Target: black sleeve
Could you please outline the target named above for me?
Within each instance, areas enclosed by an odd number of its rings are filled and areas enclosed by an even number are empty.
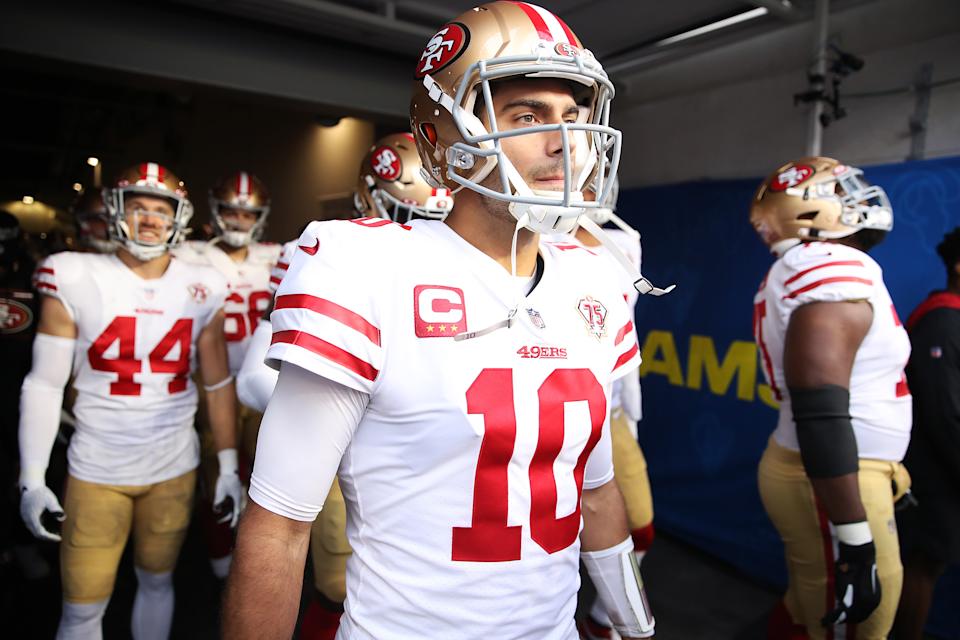
[[[912,438],[925,440],[928,446],[924,448],[939,458],[938,462],[955,476],[956,486],[960,486],[960,310],[948,309],[939,309],[931,312],[918,323],[911,333],[912,351],[907,370],[908,381],[914,400],[914,417]]]

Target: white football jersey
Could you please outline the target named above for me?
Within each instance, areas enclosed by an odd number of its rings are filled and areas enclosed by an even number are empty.
[[[630,317],[635,319],[635,309],[639,298],[639,294],[630,276],[617,260],[612,256],[607,248],[602,245],[586,247],[582,242],[573,235],[563,234],[550,235],[549,240],[560,245],[575,243],[583,247],[588,251],[608,257],[610,263],[609,268],[611,279],[619,286],[630,311]],[[605,228],[604,232],[610,237],[638,271],[642,272],[641,263],[642,249],[638,236],[629,233],[621,229],[610,229]],[[621,406],[621,396],[622,380],[617,380],[613,386],[611,396],[611,407],[616,408]],[[639,375],[637,372],[629,375]]]
[[[287,270],[297,248],[297,238],[283,244],[281,248],[279,257],[273,266],[270,275],[268,288],[271,294],[275,294]]]
[[[910,354],[909,338],[899,319],[883,280],[881,267],[865,253],[849,246],[835,243],[811,242],[793,247],[774,263],[755,297],[754,330],[760,361],[768,382],[781,404],[778,424],[774,436],[780,445],[795,451],[799,449],[789,396],[784,379],[783,356],[786,333],[791,313],[804,304],[821,301],[867,300],[873,308],[873,322],[856,354],[850,381],[850,412],[860,458],[901,461],[909,442],[912,420],[912,401],[903,371]]]
[[[514,638],[575,640],[573,618],[579,585],[580,488],[595,488],[613,479],[608,427],[610,382],[638,366],[640,358],[633,322],[618,286],[608,278],[606,261],[576,245],[541,242],[542,278],[519,309],[513,326],[458,342],[454,335],[480,331],[505,319],[517,299],[517,285],[503,267],[439,221],[414,220],[407,226],[371,218],[311,224],[305,231],[278,292],[272,317],[274,335],[267,362],[275,367],[283,360],[370,395],[368,407],[340,464],[339,475],[348,510],[347,535],[354,552],[348,563],[346,611],[337,638]]]
[[[77,425],[68,450],[69,474],[86,481],[122,485],[145,485],[176,477],[196,467],[199,461],[198,439],[192,424],[197,407],[197,392],[190,375],[196,370],[196,341],[201,331],[222,307],[227,288],[222,277],[212,269],[187,265],[174,258],[161,279],[142,279],[122,263],[116,255],[66,252],[49,256],[37,271],[37,290],[60,299],[75,322],[77,334],[73,367],[73,385],[78,394],[73,409]]]
[[[227,343],[230,373],[234,376],[238,373],[253,331],[269,305],[273,290],[269,287],[272,270],[280,255],[280,245],[273,243],[251,243],[247,248],[249,253],[243,262],[235,262],[215,243],[200,241],[190,241],[182,244],[174,251],[174,255],[187,263],[214,267],[227,280],[228,292],[224,306],[225,316],[224,332]]]

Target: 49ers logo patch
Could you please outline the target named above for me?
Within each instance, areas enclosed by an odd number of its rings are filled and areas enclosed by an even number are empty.
[[[470,34],[466,26],[460,23],[449,23],[443,27],[430,39],[422,53],[415,71],[415,77],[422,78],[428,74],[437,72],[457,59],[469,44]]]
[[[605,305],[589,296],[580,299],[578,306],[578,310],[587,327],[588,331],[592,335],[599,341],[606,335],[606,330],[605,323],[607,312]]]
[[[31,324],[33,320],[33,312],[29,307],[12,299],[0,298],[0,334],[9,334],[18,333],[28,328]]]
[[[385,181],[395,181],[402,175],[402,163],[399,156],[393,148],[387,145],[376,148],[371,157],[371,169],[379,178]]]
[[[814,175],[815,171],[813,168],[807,165],[796,165],[780,173],[772,182],[769,188],[771,191],[780,192],[784,191],[789,188],[795,187],[806,181]]]

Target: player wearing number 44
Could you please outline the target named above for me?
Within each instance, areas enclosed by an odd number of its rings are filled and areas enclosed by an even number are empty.
[[[172,251],[175,257],[192,265],[213,267],[226,279],[228,291],[224,307],[224,332],[227,344],[230,374],[237,376],[257,324],[274,294],[269,290],[270,272],[280,255],[280,245],[258,242],[266,226],[271,204],[270,195],[265,185],[254,175],[245,171],[238,171],[224,177],[209,190],[209,204],[214,236],[210,241],[187,241]],[[208,507],[200,511],[201,522],[213,573],[219,578],[226,578],[232,555],[233,535],[229,522],[217,522],[215,515]],[[197,423],[201,444],[201,503],[211,503],[220,467],[206,413],[198,412]],[[238,405],[239,448],[242,468],[247,470],[254,454],[261,415],[245,406]]]
[[[755,297],[754,330],[768,384],[780,403],[779,421],[759,465],[759,489],[765,508],[783,538],[790,583],[783,604],[772,618],[769,637],[817,639],[854,636],[868,640],[886,640],[898,605],[902,576],[893,502],[909,489],[910,479],[901,463],[910,438],[912,403],[903,372],[911,347],[884,283],[880,266],[865,253],[881,241],[893,225],[892,207],[882,188],[867,183],[860,170],[820,156],[784,164],[757,189],[749,215],[752,225],[776,258]]]
[[[354,552],[347,563],[347,595],[338,638],[478,638],[574,640],[579,561],[582,557],[617,630],[626,638],[651,637],[655,631],[633,552],[622,496],[613,478],[609,423],[610,385],[639,365],[639,352],[631,315],[605,257],[539,240],[540,233],[571,231],[586,208],[601,206],[581,196],[589,185],[605,196],[619,157],[619,132],[606,125],[614,87],[600,65],[558,17],[527,3],[494,2],[470,11],[440,29],[427,46],[416,69],[410,120],[426,176],[435,186],[458,191],[447,220],[417,220],[401,225],[378,219],[310,223],[276,295],[269,363],[281,371],[264,417],[250,489],[251,501],[241,523],[225,604],[224,635],[231,638],[290,638],[296,621],[310,528],[337,474],[347,508],[347,535]]]
[[[221,469],[216,488],[217,504],[236,521],[243,493],[236,471],[234,384],[228,370],[222,308],[227,287],[221,275],[211,268],[189,267],[171,258],[168,251],[181,241],[193,211],[184,186],[172,173],[156,163],[145,163],[125,170],[112,188],[105,191],[116,254],[62,253],[49,257],[38,269],[36,287],[44,295],[31,370],[21,389],[21,513],[28,528],[40,538],[59,541],[64,604],[57,638],[98,638],[124,546],[132,529],[138,588],[132,615],[132,635],[136,640],[168,637],[174,604],[172,573],[187,528],[192,505],[199,446],[193,423],[198,394],[191,377],[198,359]],[[77,427],[68,449],[69,469],[64,508],[45,483],[45,472],[58,425],[63,388],[72,375],[77,396],[74,406]],[[52,528],[45,516],[62,522],[62,539]]]

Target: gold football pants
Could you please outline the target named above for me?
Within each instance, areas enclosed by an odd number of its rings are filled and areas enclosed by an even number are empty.
[[[345,534],[346,516],[345,502],[337,480],[333,484],[320,512],[312,527],[310,549],[314,575],[314,583],[316,588],[324,597],[333,602],[342,603],[346,595],[345,579],[346,563],[352,552]]]
[[[891,482],[897,479],[898,495],[909,489],[909,477],[901,463],[861,458],[859,465],[859,488],[876,549],[878,574],[882,588],[882,601],[870,617],[859,625],[840,625],[829,631],[819,623],[827,611],[834,608],[833,574],[836,546],[826,514],[819,506],[803,466],[800,453],[782,447],[771,437],[761,460],[758,473],[760,493],[765,509],[784,542],[789,585],[784,601],[794,623],[805,626],[811,640],[846,637],[855,637],[859,640],[881,640],[887,638],[894,619],[902,585],[902,571],[893,505],[895,500]]]
[[[625,502],[629,526],[632,533],[651,525],[654,516],[652,498],[646,460],[636,440],[629,430],[627,417],[623,411],[616,409],[611,414],[611,431],[614,473]]]
[[[122,486],[85,482],[72,476],[68,477],[64,508],[66,516],[63,527],[60,555],[64,600],[78,604],[99,602],[108,598],[112,593],[121,556],[132,528],[134,541],[134,560],[136,567],[151,573],[165,573],[173,570],[188,527],[196,480],[196,470],[169,480],[144,486]]]

